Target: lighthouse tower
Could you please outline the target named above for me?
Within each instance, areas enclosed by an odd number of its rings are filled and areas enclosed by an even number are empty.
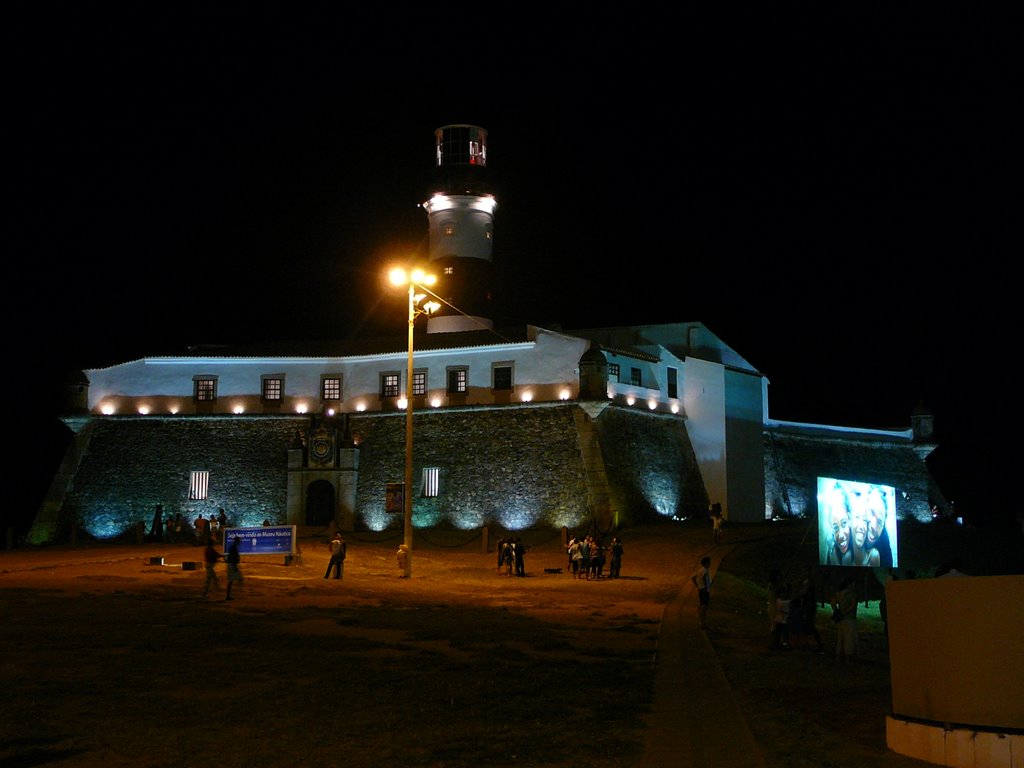
[[[481,127],[458,124],[445,126],[435,130],[435,181],[430,191],[430,198],[421,205],[427,211],[429,226],[429,266],[438,279],[432,290],[446,302],[428,320],[427,333],[440,333],[493,328],[492,309],[492,259],[493,219],[497,204],[487,181],[487,131]]]

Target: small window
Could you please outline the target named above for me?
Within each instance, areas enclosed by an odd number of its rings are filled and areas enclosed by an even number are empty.
[[[385,398],[393,398],[399,396],[400,388],[400,374],[391,372],[393,373],[383,373],[381,376],[381,396]]]
[[[456,233],[456,228],[455,224],[451,222],[447,222],[442,225],[442,234],[446,236],[454,236]]]
[[[615,363],[608,363],[608,376],[609,382],[614,383],[618,383],[619,381],[620,369],[619,364]]]
[[[443,274],[446,275],[450,275],[454,274],[454,267],[452,266],[445,266],[443,269]]]
[[[677,373],[677,369],[670,366],[667,370],[667,394],[669,398],[678,398]]]
[[[630,369],[630,384],[637,386],[642,386],[641,370],[634,367]]]
[[[194,379],[194,399],[198,402],[212,402],[216,400],[217,396],[217,378],[197,378]]]
[[[448,370],[448,393],[454,394],[467,392],[468,369],[464,368]]]
[[[340,376],[323,376],[321,379],[321,399],[324,401],[337,401],[341,400],[341,380]]]
[[[190,472],[189,500],[206,500],[208,497],[209,483],[209,471],[194,471]]]
[[[283,396],[284,384],[284,378],[275,375],[273,376],[266,376],[262,377],[262,399],[265,401],[281,401]]]
[[[426,394],[427,371],[414,371],[412,382],[414,396],[422,396]]]
[[[495,365],[493,368],[493,389],[496,391],[511,391],[513,388],[513,369],[511,365]]]
[[[427,497],[437,497],[439,494],[439,485],[440,469],[436,467],[428,467],[423,469],[422,482],[422,496]]]
[[[486,225],[484,232],[485,239],[490,240],[492,239],[493,235],[492,229],[491,225]]]

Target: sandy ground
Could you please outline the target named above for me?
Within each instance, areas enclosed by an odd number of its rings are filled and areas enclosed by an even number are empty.
[[[343,580],[324,580],[328,557],[326,536],[300,540],[301,556],[287,566],[280,557],[243,557],[244,582],[224,601],[225,566],[218,565],[220,584],[204,598],[201,548],[186,544],[53,547],[0,553],[0,688],[9,694],[0,706],[0,765],[21,766],[262,766],[298,765],[395,766],[632,766],[642,758],[662,614],[711,544],[710,528],[663,525],[620,531],[625,548],[621,579],[574,580],[558,532],[524,532],[527,576],[503,576],[477,533],[446,532],[416,538],[412,579],[402,579],[395,554],[402,537],[349,533]],[[858,671],[865,683],[852,685],[846,717],[865,721],[850,738],[870,741],[847,760],[820,761],[818,751],[794,749],[789,732],[776,744],[773,713],[762,714],[758,688],[736,693],[754,707],[751,725],[769,765],[918,766],[886,755],[883,738],[887,667],[876,661]],[[827,658],[796,650],[788,661],[767,663],[757,604],[737,586],[735,597],[722,596],[719,616],[711,615],[711,639],[742,677],[762,687],[761,673],[773,670],[775,685],[807,679],[825,691],[837,688]],[[838,755],[844,752],[843,736],[828,746]]]

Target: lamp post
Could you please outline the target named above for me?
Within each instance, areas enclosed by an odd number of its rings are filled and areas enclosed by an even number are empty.
[[[426,303],[422,309],[418,308],[418,303],[425,298],[425,294],[417,294],[415,289],[436,283],[436,277],[417,269],[407,273],[404,269],[396,268],[389,273],[389,280],[395,285],[408,285],[408,344],[406,392],[405,447],[405,461],[403,499],[404,523],[404,578],[411,578],[412,572],[413,526],[412,521],[413,446],[413,384],[414,362],[414,326],[417,315],[434,311],[439,306],[433,302]]]

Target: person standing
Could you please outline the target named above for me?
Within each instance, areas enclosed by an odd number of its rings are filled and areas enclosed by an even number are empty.
[[[164,537],[163,508],[161,504],[157,504],[155,510],[150,533],[151,537],[156,541],[162,541]]]
[[[525,563],[524,559],[526,548],[523,544],[520,537],[516,537],[513,543],[513,551],[515,575],[518,577],[525,577]]]
[[[710,509],[710,513],[713,529],[713,544],[717,544],[721,543],[723,524],[722,508],[720,503],[715,502]]]
[[[580,578],[580,572],[582,560],[582,540],[574,538],[569,547],[568,551],[570,562],[570,569],[574,579]]]
[[[232,594],[232,588],[233,584],[241,584],[243,578],[239,566],[240,562],[239,543],[239,538],[236,536],[232,538],[230,547],[226,556],[227,582],[225,600],[233,600]]]
[[[324,579],[328,579],[333,571],[334,573],[334,579],[341,579],[346,547],[339,532],[336,532],[329,544],[330,557]]]
[[[207,539],[204,554],[204,561],[206,576],[204,587],[204,597],[207,597],[212,583],[218,591],[220,586],[215,567],[221,556],[214,547],[212,540]]]
[[[836,618],[836,661],[848,662],[855,657],[857,642],[857,600],[856,585],[854,577],[847,577],[840,585],[832,600],[833,611],[838,611]]]
[[[610,578],[619,578],[621,569],[621,561],[623,553],[623,547],[621,541],[618,537],[613,537],[610,549],[610,561],[609,574]]]
[[[206,519],[199,513],[194,523],[194,528],[197,544],[205,545],[209,543],[209,530]]]
[[[799,601],[802,618],[801,626],[804,636],[810,636],[816,641],[816,653],[823,653],[823,642],[819,631],[816,625],[817,611],[817,595],[812,572],[810,566],[803,566],[803,578],[799,593]]]
[[[711,559],[707,556],[703,556],[700,561],[700,566],[695,573],[691,576],[691,580],[698,590],[698,599],[697,614],[701,630],[707,630],[706,619],[707,611],[710,599],[710,591],[713,580],[710,574],[710,569]]]

